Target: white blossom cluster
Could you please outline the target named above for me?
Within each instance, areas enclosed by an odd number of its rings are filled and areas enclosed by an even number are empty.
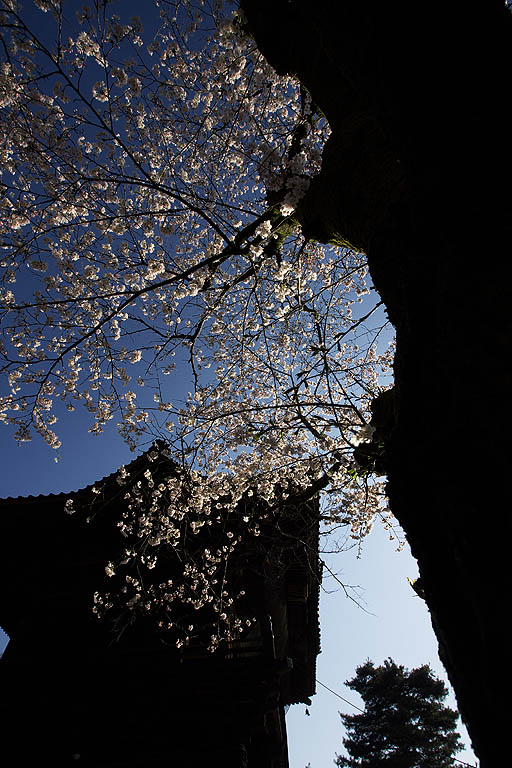
[[[241,605],[246,592],[237,585],[243,570],[237,555],[241,547],[245,565],[251,556],[257,568],[263,568],[268,555],[269,542],[259,543],[260,527],[269,516],[269,506],[262,508],[251,501],[252,492],[245,494],[245,499],[230,497],[231,485],[226,477],[205,478],[196,473],[168,472],[163,475],[158,468],[159,451],[151,451],[148,460],[156,464],[133,478],[124,466],[116,474],[116,484],[126,488],[120,530],[126,546],[118,561],[106,563],[105,574],[117,584],[114,592],[94,595],[93,612],[101,618],[113,611],[117,626],[131,623],[138,614],[151,613],[166,636],[172,636],[178,649],[198,639],[212,652],[224,641],[235,641],[256,622],[256,617],[247,614]],[[64,507],[68,514],[76,513],[73,500],[69,498]],[[92,520],[96,513],[94,500],[86,510]],[[103,488],[95,488],[97,499],[103,501]],[[276,533],[274,529],[272,547],[276,547]]]

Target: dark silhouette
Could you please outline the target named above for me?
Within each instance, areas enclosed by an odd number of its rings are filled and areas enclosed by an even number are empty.
[[[420,570],[421,582],[439,642],[440,654],[457,696],[458,705],[483,768],[499,765],[509,750],[509,638],[504,626],[510,590],[509,438],[511,425],[508,402],[512,377],[510,305],[511,265],[509,255],[512,224],[508,203],[512,164],[512,151],[506,113],[512,33],[512,16],[502,0],[457,4],[436,0],[427,4],[350,0],[307,2],[303,0],[241,0],[249,29],[263,54],[279,72],[295,74],[330,122],[332,133],[325,148],[321,173],[313,180],[298,212],[305,233],[318,240],[350,245],[367,253],[371,274],[397,332],[393,426],[384,438],[384,449],[367,457],[386,469],[390,507],[404,529]]]
[[[178,648],[171,633],[160,630],[154,616],[96,618],[93,614],[93,594],[110,588],[104,565],[123,551],[125,539],[117,527],[127,487],[118,485],[115,473],[95,484],[102,487],[100,504],[88,523],[84,521],[96,496],[90,487],[68,494],[0,499],[0,574],[2,581],[2,621],[11,639],[0,662],[2,749],[3,765],[36,764],[47,761],[53,766],[83,765],[107,768],[153,768],[171,765],[199,768],[208,763],[226,768],[284,768],[288,766],[285,706],[295,703],[310,704],[315,690],[315,666],[319,645],[318,610],[319,585],[318,544],[318,511],[313,501],[309,504],[314,521],[308,533],[282,551],[278,569],[269,543],[260,556],[252,546],[240,548],[232,574],[245,589],[244,603],[236,608],[256,620],[234,640],[220,643],[216,653],[210,653],[200,633]],[[175,467],[168,459],[162,442],[126,466],[132,483],[138,483],[150,465],[157,480],[174,475]],[[186,617],[186,606],[176,605],[171,617],[177,624]],[[71,497],[77,512],[65,514],[65,504]],[[205,611],[195,611],[195,621],[200,628]],[[299,510],[290,498],[289,510]],[[159,455],[149,463],[148,452]]]
[[[455,764],[452,756],[463,748],[456,732],[458,713],[442,704],[448,692],[443,682],[434,676],[429,666],[425,665],[410,671],[389,659],[376,668],[370,660],[357,668],[355,677],[346,683],[350,688],[360,694],[365,704],[365,713],[353,715],[339,714],[349,735],[342,742],[350,757],[337,756],[336,763],[340,768],[452,768]]]

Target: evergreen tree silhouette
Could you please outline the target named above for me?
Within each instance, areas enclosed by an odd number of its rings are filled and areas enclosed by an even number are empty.
[[[452,756],[463,748],[456,731],[458,713],[442,704],[448,692],[443,682],[435,677],[429,666],[425,665],[410,671],[388,658],[383,665],[376,667],[370,660],[358,667],[354,678],[345,684],[353,690],[359,693],[365,704],[365,713],[353,715],[339,714],[348,734],[342,742],[350,757],[336,756],[336,763],[339,768],[451,768],[456,765]]]

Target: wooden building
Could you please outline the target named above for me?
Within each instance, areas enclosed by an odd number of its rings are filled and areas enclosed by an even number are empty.
[[[308,529],[302,528],[292,547],[282,553],[280,569],[269,561],[275,554],[242,559],[251,566],[239,574],[256,621],[238,640],[222,644],[213,655],[199,639],[179,649],[159,634],[151,615],[115,631],[113,624],[92,615],[92,594],[106,588],[105,565],[123,546],[117,525],[122,495],[115,474],[101,481],[104,505],[87,525],[81,515],[67,515],[63,508],[70,495],[78,507],[90,499],[92,487],[74,493],[0,500],[1,624],[11,639],[0,663],[2,711],[2,750],[5,765],[72,765],[116,767],[191,766],[233,768],[287,768],[286,705],[309,702],[315,691],[315,665],[319,647],[318,603],[319,587],[317,503],[302,504],[301,516],[293,513],[293,501],[287,500],[289,526],[309,515]],[[174,471],[161,442],[152,449],[158,453],[157,467],[162,476]],[[148,466],[147,452],[127,467],[133,480],[142,475]]]

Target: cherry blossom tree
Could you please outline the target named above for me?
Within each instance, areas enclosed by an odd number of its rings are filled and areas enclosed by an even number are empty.
[[[194,491],[188,494],[188,525],[200,529],[221,499],[231,510],[252,492],[271,505],[290,489],[326,491],[325,519],[334,525],[348,525],[354,538],[368,533],[376,514],[390,524],[381,485],[353,461],[354,446],[371,437],[369,402],[389,383],[393,347],[379,344],[386,329],[380,302],[367,285],[365,257],[339,246],[326,247],[304,239],[295,210],[320,166],[329,126],[299,83],[276,75],[244,30],[243,17],[234,3],[157,0],[144,19],[120,17],[110,0],[97,0],[89,7],[59,0],[36,0],[25,8],[15,0],[0,0],[3,60],[0,73],[1,137],[0,310],[2,321],[0,359],[6,385],[1,398],[1,418],[20,443],[38,434],[55,450],[60,449],[57,422],[64,412],[83,407],[91,414],[92,433],[101,433],[108,421],[117,420],[118,431],[131,448],[164,437],[173,460]],[[147,514],[125,523],[157,551],[166,542],[176,546],[176,520],[162,527],[161,497],[182,498],[182,486],[175,477],[165,493],[148,477]],[[173,404],[170,393],[187,365],[191,392]]]

